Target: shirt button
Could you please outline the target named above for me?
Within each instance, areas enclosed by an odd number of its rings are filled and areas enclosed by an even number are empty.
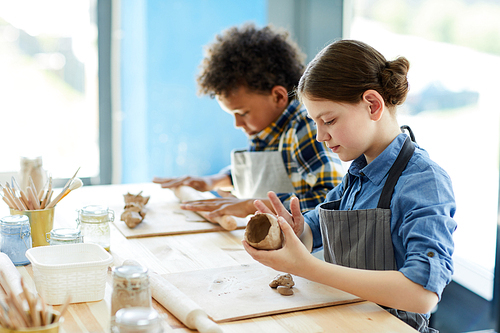
[[[427,253],[427,256],[432,258],[433,256],[434,258],[434,252],[430,251]]]

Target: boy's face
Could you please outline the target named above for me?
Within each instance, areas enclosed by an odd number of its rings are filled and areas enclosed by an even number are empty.
[[[226,112],[234,116],[235,120],[235,127],[240,128],[249,136],[254,135],[258,133],[267,127],[280,116],[284,109],[283,104],[280,100],[281,96],[276,96],[273,89],[272,93],[266,94],[253,92],[242,86],[227,95],[218,95],[217,100],[221,108]]]

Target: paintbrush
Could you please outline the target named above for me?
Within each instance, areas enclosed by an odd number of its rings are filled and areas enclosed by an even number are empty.
[[[50,202],[46,207],[47,209],[50,208],[54,207],[60,200],[73,181],[80,168],[80,166],[75,173],[72,178],[70,178],[61,191],[58,196],[51,201]]]

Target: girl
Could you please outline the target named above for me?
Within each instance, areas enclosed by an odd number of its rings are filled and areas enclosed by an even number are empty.
[[[290,202],[290,214],[271,191],[268,196],[279,219],[285,238],[284,248],[273,251],[256,250],[243,241],[245,248],[254,259],[277,270],[293,274],[340,289],[380,305],[421,332],[436,332],[428,326],[429,313],[438,302],[445,286],[450,282],[453,271],[452,255],[454,247],[452,235],[457,225],[453,219],[456,207],[450,177],[413,140],[401,131],[396,119],[396,107],[404,102],[408,91],[407,73],[410,63],[403,56],[389,62],[375,49],[359,41],[341,40],[331,44],[321,51],[307,67],[298,85],[297,92],[317,126],[317,140],[324,143],[344,161],[353,161],[342,183],[328,193],[325,202],[303,216],[300,212],[296,198]],[[309,252],[324,246],[325,262],[315,258]],[[258,199],[254,204],[259,212],[272,212]]]

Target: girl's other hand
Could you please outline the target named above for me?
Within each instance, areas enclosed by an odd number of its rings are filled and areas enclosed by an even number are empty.
[[[304,229],[304,218],[300,210],[300,202],[297,197],[293,197],[290,201],[290,209],[291,213],[286,209],[277,196],[273,191],[268,192],[268,197],[275,212],[274,212],[261,200],[257,200],[253,203],[258,212],[263,213],[267,213],[283,217],[289,224],[292,228],[296,235],[299,236],[303,233]]]
[[[300,271],[306,266],[302,263],[310,259],[310,253],[297,236],[291,226],[283,217],[279,217],[278,221],[284,235],[284,244],[282,248],[277,250],[262,250],[256,249],[251,246],[244,240],[242,242],[245,249],[252,257],[252,258],[266,266],[270,267],[278,271],[285,272],[300,276],[305,275]]]

